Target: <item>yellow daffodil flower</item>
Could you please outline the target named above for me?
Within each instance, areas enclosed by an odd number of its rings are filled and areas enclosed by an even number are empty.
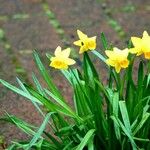
[[[74,42],[74,45],[80,46],[80,51],[79,52],[80,54],[86,51],[90,50],[94,50],[96,47],[96,36],[92,37],[89,37],[85,34],[79,30],[77,30],[77,34],[78,34],[80,40]]]
[[[133,44],[134,48],[132,48],[128,51],[130,51],[130,53],[136,54],[138,56],[142,54],[144,54],[144,55],[146,59],[150,59],[150,37],[147,32],[148,31],[144,31],[143,33],[143,37],[141,38],[135,37],[131,37],[131,40]]]
[[[119,48],[114,47],[113,50],[114,51],[108,50],[105,51],[105,52],[108,57],[108,59],[106,61],[107,64],[115,68],[116,72],[119,73],[122,67],[123,68],[127,68],[129,64],[129,60],[127,59],[128,55],[129,52],[127,48],[123,50],[117,49]]]
[[[55,53],[54,51],[55,57],[53,57],[49,60],[51,60],[50,66],[55,68],[58,69],[68,69],[68,66],[71,65],[75,64],[75,61],[73,59],[69,58],[69,57],[71,50],[72,49],[68,48],[63,50],[61,50],[61,48],[62,47],[58,46],[55,51]]]

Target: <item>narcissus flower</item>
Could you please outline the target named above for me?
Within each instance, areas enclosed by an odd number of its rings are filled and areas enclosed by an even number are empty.
[[[71,50],[72,49],[68,48],[63,50],[61,50],[61,48],[62,47],[58,46],[55,51],[55,53],[54,51],[55,57],[53,57],[49,60],[51,61],[50,66],[55,68],[58,69],[68,69],[68,66],[71,65],[75,64],[75,61],[73,59],[69,58],[69,57]]]
[[[136,54],[138,56],[144,54],[144,55],[146,59],[150,59],[150,37],[147,32],[148,31],[144,31],[143,33],[143,37],[141,38],[135,37],[131,37],[131,40],[133,44],[134,48],[132,48],[128,51],[130,51],[130,53]]]
[[[105,51],[105,52],[108,57],[108,59],[106,61],[107,64],[115,68],[116,72],[119,73],[122,67],[123,68],[127,68],[129,64],[129,60],[127,59],[128,55],[128,53],[129,53],[127,48],[123,50],[117,49],[119,48],[114,47],[113,50],[114,51],[108,50]]]
[[[80,51],[79,52],[80,54],[86,51],[90,50],[94,50],[96,47],[96,36],[92,37],[89,37],[85,34],[79,30],[77,30],[77,34],[78,34],[80,40],[74,42],[74,45],[80,46]]]

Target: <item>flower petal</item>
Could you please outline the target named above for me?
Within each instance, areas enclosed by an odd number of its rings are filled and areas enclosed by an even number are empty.
[[[68,58],[69,57],[71,50],[70,48],[66,48],[68,49],[63,49],[65,50],[61,51],[61,56],[59,57]]]
[[[80,47],[80,49],[79,54],[83,53],[88,50],[88,49],[87,45],[84,45]]]
[[[79,40],[77,42],[76,40],[73,44],[77,46],[82,46],[81,42],[83,41]]]
[[[137,37],[131,37],[131,40],[135,48],[136,47],[141,48],[142,46],[142,39]]]
[[[111,59],[107,59],[106,62],[107,64],[114,67],[115,65],[115,61],[114,61]]]
[[[121,67],[118,63],[115,67],[116,72],[119,73],[121,69]]]
[[[128,47],[127,49],[126,47],[123,51],[122,49],[122,55],[126,58],[127,58],[129,51]]]
[[[82,39],[80,40],[87,38],[87,35],[82,32],[79,30],[77,30],[77,33],[79,37],[79,39]]]
[[[130,53],[134,54],[138,53],[138,49],[136,48],[130,48],[129,51]]]
[[[67,66],[68,65],[72,65],[76,63],[76,61],[70,58],[66,59]]]
[[[61,52],[61,48],[62,47],[58,46],[55,51],[55,53],[54,51],[55,56],[59,56]]]
[[[96,47],[96,36],[89,38],[88,41],[88,47],[90,50],[94,50]]]
[[[143,38],[145,38],[149,37],[149,35],[147,31],[144,31],[143,34]]]
[[[122,52],[121,50],[116,47],[113,48],[114,53],[119,54]]]
[[[110,58],[113,59],[115,58],[115,56],[114,52],[109,50],[105,50],[106,55]]]

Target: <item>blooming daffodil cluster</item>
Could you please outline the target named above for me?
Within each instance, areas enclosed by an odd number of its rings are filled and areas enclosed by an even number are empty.
[[[131,37],[131,41],[132,41],[134,47],[130,49],[130,53],[136,54],[138,56],[144,54],[144,56],[146,59],[150,59],[150,37],[147,32],[148,31],[144,31],[143,33],[143,37],[142,38],[136,37]]]
[[[61,48],[62,47],[58,46],[55,51],[54,54],[56,55],[50,59],[51,63],[50,62],[50,66],[55,68],[58,69],[68,69],[68,66],[71,65],[75,64],[75,61],[73,59],[69,58],[69,57],[71,50],[72,49],[68,48],[63,50],[61,50]]]
[[[79,30],[77,30],[77,33],[79,37],[79,40],[74,42],[74,46],[75,45],[80,47],[80,51],[79,52],[80,54],[86,51],[90,50],[94,50],[96,47],[96,36],[92,37],[89,37],[85,34]]]
[[[117,49],[119,48],[114,47],[112,51],[110,50],[106,50],[105,52],[108,57],[108,59],[106,61],[107,64],[115,68],[116,72],[119,73],[122,67],[123,68],[127,68],[129,64],[129,60],[127,59],[128,55],[129,52],[127,48],[123,50]]]
[[[129,64],[128,56],[129,52],[138,56],[144,54],[144,55],[146,59],[150,59],[150,37],[146,31],[143,32],[143,36],[142,38],[136,37],[131,37],[131,41],[132,41],[134,47],[129,49],[127,48],[123,50],[121,50],[116,47],[113,48],[113,50],[106,50],[105,52],[108,57],[108,58],[106,61],[107,64],[115,68],[116,72],[119,73],[122,68],[127,68]],[[69,66],[75,64],[75,60],[69,58],[71,50],[72,49],[68,48],[63,50],[62,51],[60,46],[58,46],[54,52],[55,56],[50,59],[51,63],[50,62],[50,66],[55,68],[58,69],[68,69]],[[79,40],[75,41],[74,44],[80,47],[80,51],[79,52],[80,54],[85,52],[89,50],[94,50],[96,47],[96,36],[92,37],[89,37],[85,34],[79,30],[77,30],[77,33],[79,37]]]

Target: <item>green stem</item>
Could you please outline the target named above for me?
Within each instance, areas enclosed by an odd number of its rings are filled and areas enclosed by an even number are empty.
[[[127,75],[127,73],[126,71],[123,77],[123,79],[121,83],[120,96],[122,99],[123,97],[124,87]]]
[[[150,72],[150,61],[148,61],[147,66],[147,73],[145,74],[149,74]]]
[[[120,98],[122,98],[121,95],[121,82],[120,73],[116,73],[117,81],[118,85],[117,83],[117,89],[119,92]]]

